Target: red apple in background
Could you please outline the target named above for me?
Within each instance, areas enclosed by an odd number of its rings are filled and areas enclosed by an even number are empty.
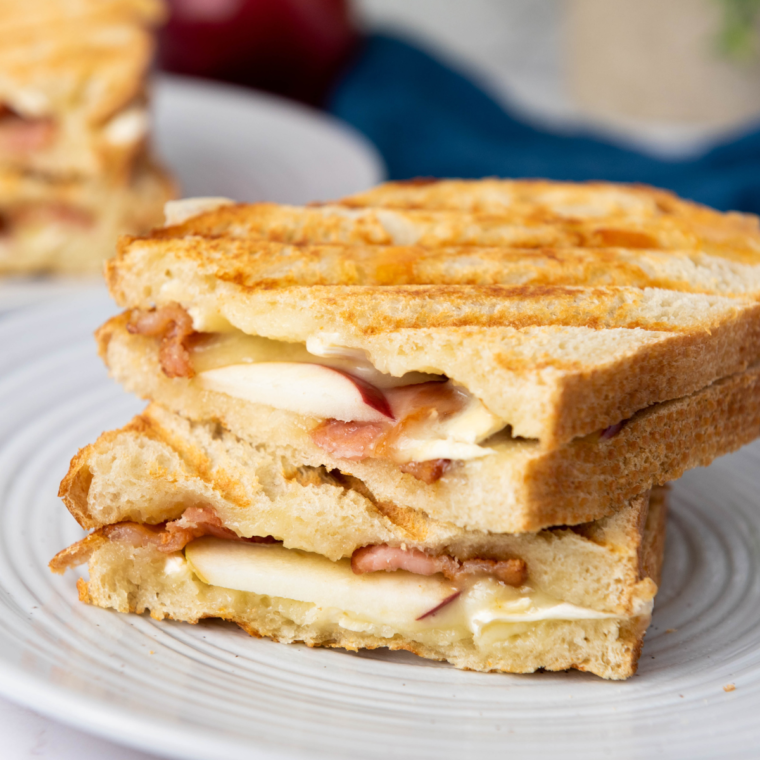
[[[170,72],[216,79],[264,89],[318,105],[354,48],[359,36],[351,18],[349,0],[169,0],[171,16],[160,37],[159,59],[161,68]]]

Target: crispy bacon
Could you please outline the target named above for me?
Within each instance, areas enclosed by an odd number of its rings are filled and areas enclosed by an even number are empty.
[[[466,403],[466,396],[449,382],[434,381],[384,390],[395,419],[387,422],[371,423],[347,422],[333,419],[327,420],[312,431],[311,436],[315,444],[335,457],[357,461],[369,458],[390,458],[394,444],[403,435],[432,416],[445,417],[460,411]],[[449,460],[439,459],[401,465],[401,470],[429,484],[437,481],[445,472],[450,464]]]
[[[400,465],[399,469],[403,472],[413,475],[417,479],[422,481],[427,484],[431,484],[437,482],[445,473],[449,468],[451,464],[451,460],[447,459],[438,459],[419,462],[411,462]]]
[[[162,371],[170,378],[180,377],[191,378],[194,374],[189,349],[190,338],[194,333],[192,319],[185,309],[177,303],[170,303],[158,309],[147,310],[135,309],[126,328],[130,333],[144,335],[150,337],[161,337],[159,356]]]
[[[334,419],[328,419],[311,432],[311,437],[315,444],[332,455],[340,458],[352,460],[361,460],[370,456],[374,445],[388,428],[387,423],[353,422],[345,422]]]
[[[141,524],[133,522],[122,522],[107,526],[102,529],[102,534],[110,540],[127,543],[135,547],[144,547],[150,545],[160,547],[161,543],[161,534],[163,529],[162,525],[153,526]]]
[[[415,574],[430,575],[441,573],[450,580],[459,580],[472,575],[490,575],[510,586],[520,586],[525,582],[527,571],[525,562],[520,559],[499,560],[475,559],[461,561],[448,555],[432,556],[418,549],[405,549],[383,545],[375,545],[358,549],[352,555],[351,566],[354,573],[361,574],[370,572],[404,570]]]
[[[91,213],[85,210],[65,203],[45,202],[37,202],[14,207],[8,214],[14,226],[29,225],[46,225],[51,224],[88,229],[94,225],[94,219]]]
[[[224,527],[221,520],[212,507],[192,507],[185,510],[179,519],[155,526],[129,522],[122,522],[103,528],[102,532],[109,540],[122,541],[136,547],[152,545],[162,552],[169,553],[180,551],[189,543],[197,538],[209,535],[227,540],[243,541],[251,543],[279,543],[272,537],[240,537],[231,530]]]
[[[165,529],[161,536],[161,551],[170,552],[181,550],[189,543],[196,538],[207,535],[229,540],[242,540],[231,530],[225,527],[213,508],[209,507],[193,507],[185,510],[181,518],[166,524]]]
[[[11,156],[22,154],[29,154],[48,147],[52,141],[55,133],[55,124],[49,119],[42,118],[34,119],[29,119],[22,117],[6,106],[0,106],[0,154]]]

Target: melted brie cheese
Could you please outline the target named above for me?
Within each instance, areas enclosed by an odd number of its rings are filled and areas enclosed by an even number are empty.
[[[105,125],[103,132],[105,140],[112,145],[119,146],[129,145],[137,142],[147,135],[149,127],[149,116],[147,110],[142,107],[132,107],[118,114]]]
[[[404,433],[395,441],[393,460],[401,463],[426,461],[438,459],[467,460],[483,457],[496,453],[493,449],[484,447],[478,444],[505,427],[503,421],[496,417],[476,398],[470,397],[468,403],[462,411],[441,420],[436,417],[429,419],[421,429],[414,429],[412,436]]]

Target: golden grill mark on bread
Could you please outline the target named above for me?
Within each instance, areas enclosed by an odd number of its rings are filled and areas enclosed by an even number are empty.
[[[523,212],[506,210],[488,214],[454,210],[423,210],[411,208],[350,208],[333,205],[304,208],[271,204],[231,205],[194,217],[181,224],[155,231],[156,236],[164,238],[201,237],[259,238],[293,244],[416,245],[432,248],[447,246],[510,246],[526,248],[561,247],[598,248],[622,243],[634,249],[696,250],[733,260],[757,263],[760,246],[760,232],[755,216],[738,214],[724,214],[683,202],[683,212],[642,215],[624,213],[581,219],[540,213],[533,209]]]
[[[633,251],[621,248],[548,248],[526,249],[503,247],[456,247],[426,248],[419,246],[323,245],[290,245],[267,240],[189,237],[173,240],[172,248],[207,265],[213,261],[215,276],[242,287],[260,289],[321,285],[376,286],[405,285],[501,285],[512,286],[541,285],[658,287],[676,291],[760,297],[760,270],[690,250],[661,251],[653,250]],[[120,245],[160,250],[165,244],[150,238],[126,238]]]

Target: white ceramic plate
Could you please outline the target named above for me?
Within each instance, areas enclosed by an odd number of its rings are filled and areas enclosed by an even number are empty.
[[[760,447],[753,446],[684,477],[674,488],[664,580],[637,676],[621,684],[578,673],[517,676],[461,672],[402,653],[373,652],[358,655],[254,640],[232,625],[210,622],[194,626],[94,609],[76,602],[75,573],[53,577],[45,566],[54,553],[83,534],[55,496],[71,455],[106,429],[125,423],[142,405],[109,381],[95,354],[91,332],[114,308],[100,294],[26,311],[0,319],[0,559],[0,694],[66,723],[154,753],[185,758],[385,758],[392,756],[454,760],[471,757],[658,758],[665,760],[726,757],[755,759],[760,753]]]
[[[268,201],[297,204],[333,199],[363,190],[381,181],[385,171],[379,155],[371,144],[352,128],[325,114],[275,96],[216,83],[164,75],[156,81],[154,107],[154,139],[158,156],[178,176],[183,196],[222,196],[245,202]],[[0,312],[73,294],[81,295],[103,287],[99,280],[32,278],[17,277],[0,280]]]
[[[383,180],[384,168],[378,153],[368,141],[351,127],[323,113],[276,96],[222,84],[164,75],[156,83],[154,113],[156,146],[159,156],[178,176],[184,196],[223,196],[246,202],[268,201],[297,204],[333,199],[365,189]]]

